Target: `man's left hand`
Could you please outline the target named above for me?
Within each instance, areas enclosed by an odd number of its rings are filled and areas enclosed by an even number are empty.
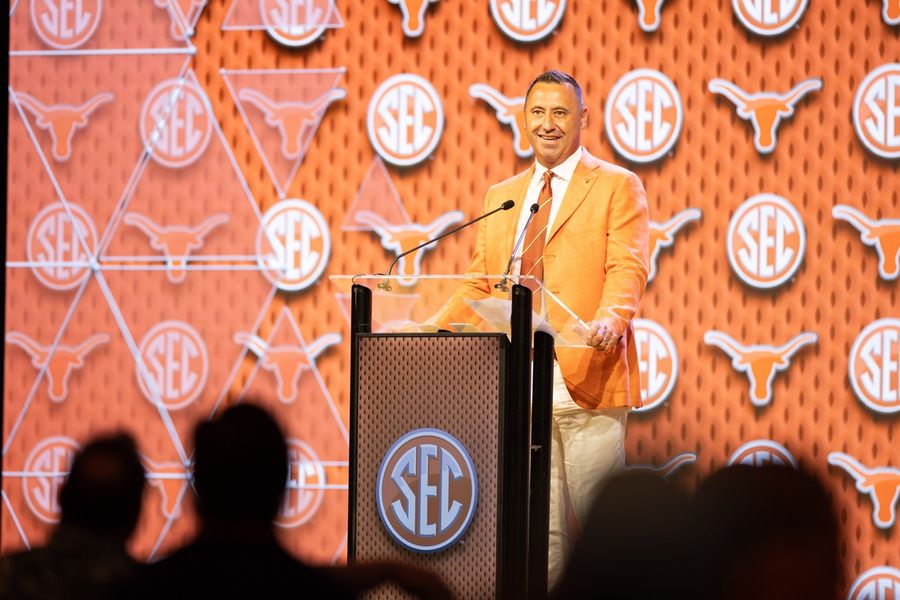
[[[619,337],[613,330],[600,321],[593,321],[588,324],[588,328],[585,334],[585,341],[587,345],[604,352],[609,353],[613,351],[618,343]]]

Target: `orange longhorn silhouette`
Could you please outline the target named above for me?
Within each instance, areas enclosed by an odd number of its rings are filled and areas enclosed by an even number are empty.
[[[890,25],[896,25],[900,24],[900,0],[883,0],[883,18],[886,23]]]
[[[692,208],[688,208],[678,213],[667,221],[661,224],[650,220],[650,258],[651,268],[648,278],[648,282],[653,280],[657,272],[657,258],[661,248],[673,246],[674,240],[674,235],[687,223],[695,220],[699,220],[702,216],[702,212],[698,209]]]
[[[886,280],[894,280],[900,276],[900,219],[890,219],[872,220],[858,210],[848,205],[835,205],[832,210],[832,216],[837,219],[843,220],[849,223],[861,233],[860,238],[864,245],[875,247],[879,260],[878,267],[879,275]]]
[[[867,468],[851,456],[841,452],[833,452],[828,455],[828,463],[843,469],[855,479],[857,491],[869,495],[873,503],[873,520],[876,526],[883,529],[887,529],[893,526],[896,521],[896,510],[897,502],[900,497],[900,469],[886,467],[876,468]]]
[[[525,134],[524,106],[525,102],[525,96],[508,98],[489,85],[480,83],[470,85],[469,93],[474,98],[483,100],[495,109],[497,119],[502,123],[509,126],[513,133],[515,154],[521,158],[529,158],[534,152]]]
[[[626,466],[626,470],[631,471],[654,473],[664,478],[668,478],[682,467],[689,464],[696,463],[697,459],[697,454],[690,452],[683,452],[674,457],[661,466],[657,466],[649,464],[635,464]]]
[[[281,138],[281,152],[287,159],[296,159],[300,157],[302,152],[302,137],[309,129],[316,126],[330,103],[336,100],[343,99],[346,95],[346,91],[341,88],[333,88],[310,102],[291,102],[277,103],[253,88],[244,88],[239,93],[239,98],[255,106],[265,114],[265,123],[277,128]]]
[[[183,495],[182,491],[188,484],[190,478],[185,467],[177,462],[156,463],[141,454],[141,460],[144,465],[148,484],[158,490],[160,494],[160,510],[164,517],[171,520],[181,515],[181,506],[180,501]]]
[[[171,283],[180,283],[184,281],[187,275],[186,268],[188,258],[192,251],[199,250],[203,245],[205,237],[216,227],[229,221],[228,215],[224,213],[217,213],[209,217],[197,226],[192,228],[185,226],[160,226],[142,214],[130,211],[123,218],[125,224],[136,227],[146,234],[150,239],[151,248],[162,251],[166,257],[167,267],[167,277]]]
[[[404,252],[437,236],[450,226],[463,221],[463,213],[459,211],[450,211],[438,217],[431,223],[427,225],[410,224],[396,225],[389,223],[378,214],[368,211],[358,211],[354,217],[357,222],[370,228],[381,237],[382,246],[387,250],[392,251],[398,256]],[[412,285],[416,278],[421,272],[421,261],[425,251],[434,247],[430,245],[417,251],[412,254],[413,261],[408,261],[409,255],[398,260],[398,273],[401,277],[398,281],[404,285]]]
[[[11,331],[5,337],[6,341],[22,348],[31,358],[31,365],[37,369],[43,369],[46,365],[46,372],[49,383],[49,396],[52,401],[61,402],[66,399],[68,392],[68,379],[73,369],[83,367],[85,358],[95,347],[109,342],[109,337],[106,333],[92,335],[76,346],[58,345],[51,356],[50,352],[51,348],[40,344],[21,332]]]
[[[71,157],[72,149],[72,139],[76,129],[86,127],[88,123],[88,118],[100,105],[114,100],[114,94],[105,92],[96,95],[80,106],[65,104],[47,106],[42,103],[32,96],[23,92],[16,92],[15,96],[21,105],[34,115],[36,125],[40,128],[49,131],[53,145],[52,156],[57,161],[66,161]]]
[[[768,406],[772,399],[772,383],[776,371],[786,370],[790,365],[790,358],[803,346],[817,342],[818,338],[816,334],[807,332],[801,333],[780,347],[765,345],[744,346],[723,332],[711,330],[704,335],[704,343],[717,346],[732,358],[732,366],[738,371],[746,374],[750,383],[750,400],[756,407]]]
[[[782,118],[792,116],[797,102],[810,92],[822,89],[822,79],[815,78],[803,81],[784,94],[768,92],[748,93],[727,80],[713,78],[708,85],[709,91],[723,95],[735,104],[738,116],[752,123],[754,130],[754,143],[758,153],[765,154],[773,152],[777,143],[777,129]]]
[[[262,367],[274,373],[278,387],[278,397],[285,404],[291,403],[297,399],[301,374],[313,366],[313,361],[327,348],[341,342],[341,335],[334,333],[326,334],[318,338],[304,349],[298,346],[271,346],[259,336],[247,333],[239,332],[233,337],[236,343],[244,345],[259,358]]]
[[[636,0],[639,8],[639,25],[642,30],[648,32],[656,31],[660,25],[660,11],[665,0]]]
[[[402,15],[402,27],[405,35],[409,37],[420,37],[424,31],[425,26],[424,19],[425,12],[428,4],[436,2],[438,0],[388,0],[388,2],[395,5],[399,5]]]

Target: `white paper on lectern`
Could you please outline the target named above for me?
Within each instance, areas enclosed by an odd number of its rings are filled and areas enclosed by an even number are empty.
[[[510,335],[510,327],[512,307],[512,301],[493,297],[480,300],[466,300],[466,302],[474,312],[487,322],[496,330]],[[559,337],[554,328],[542,317],[532,311],[532,331],[541,331],[547,333],[556,339]]]

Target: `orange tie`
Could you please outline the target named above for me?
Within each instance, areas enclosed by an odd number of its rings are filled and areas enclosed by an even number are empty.
[[[552,200],[552,193],[551,180],[555,175],[549,170],[543,174],[543,185],[538,198],[539,209],[530,223],[526,233],[520,269],[520,275],[533,275],[538,281],[543,281],[543,255],[545,244],[547,227],[549,222],[550,204]],[[538,287],[534,281],[526,280],[524,285],[535,291]]]

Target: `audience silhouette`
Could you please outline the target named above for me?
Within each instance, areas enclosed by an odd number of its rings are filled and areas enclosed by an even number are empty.
[[[0,598],[30,600],[120,598],[124,587],[138,565],[127,553],[125,545],[135,528],[140,513],[145,474],[133,439],[125,433],[98,438],[88,444],[74,457],[70,473],[60,492],[61,521],[45,547],[5,557],[0,562]]]

